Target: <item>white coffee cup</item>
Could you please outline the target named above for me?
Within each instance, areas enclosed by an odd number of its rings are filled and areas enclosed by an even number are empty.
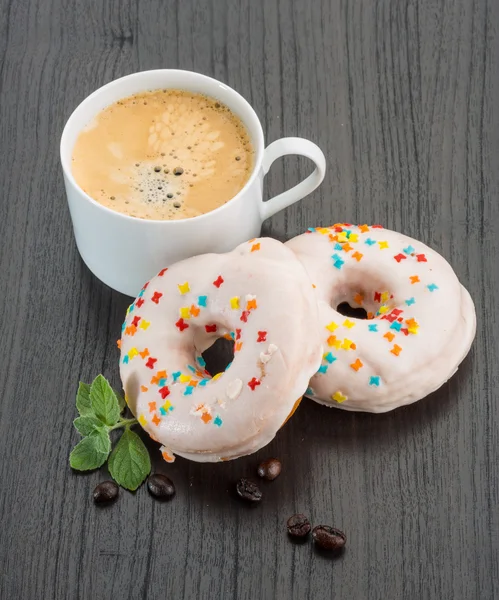
[[[310,141],[299,138],[281,138],[265,148],[262,126],[256,114],[246,100],[230,87],[216,80],[194,72],[166,69],[140,72],[115,80],[95,91],[76,108],[65,125],[61,140],[60,151],[66,192],[78,250],[83,260],[96,277],[112,288],[127,295],[136,296],[145,282],[166,266],[178,261],[202,253],[229,251],[240,243],[259,236],[264,220],[310,193],[322,182],[325,174],[325,157],[319,147]],[[94,200],[78,186],[73,176],[71,167],[73,147],[80,132],[102,109],[123,98],[144,91],[165,88],[179,89],[208,95],[227,105],[245,124],[255,151],[254,169],[247,183],[238,194],[221,207],[199,216],[182,220],[148,220],[128,216],[105,207]],[[312,174],[294,187],[265,202],[262,197],[263,178],[276,158],[291,154],[307,156],[316,166]]]

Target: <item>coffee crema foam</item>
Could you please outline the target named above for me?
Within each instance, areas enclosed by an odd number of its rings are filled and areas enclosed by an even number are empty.
[[[72,171],[78,185],[90,196],[104,206],[127,215],[144,219],[167,220],[185,219],[207,213],[226,203],[244,187],[253,170],[254,152],[246,127],[226,106],[214,99],[186,91],[169,89],[141,93],[122,99],[103,110],[78,136],[72,154]]]

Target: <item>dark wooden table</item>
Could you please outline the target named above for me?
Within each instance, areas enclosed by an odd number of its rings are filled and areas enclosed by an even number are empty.
[[[0,285],[0,596],[1,600],[147,599],[380,599],[491,600],[499,598],[499,362],[497,336],[499,305],[499,3],[490,0],[250,0],[243,1],[1,0],[0,39]],[[161,67],[190,68],[223,80],[245,95],[261,117],[268,142],[287,134],[308,137],[323,147],[329,164],[325,180],[319,191],[265,223],[264,233],[284,240],[312,226],[340,221],[379,222],[430,244],[449,260],[477,303],[478,330],[473,349],[456,376],[429,399],[386,415],[353,414],[305,402],[271,445],[256,455],[225,464],[205,465],[179,460],[164,469],[177,483],[177,499],[166,505],[155,502],[143,487],[135,494],[123,492],[117,504],[102,510],[92,505],[91,490],[107,473],[75,475],[68,466],[68,452],[79,436],[72,428],[76,384],[101,372],[119,386],[116,340],[128,300],[99,283],[84,267],[75,246],[62,183],[57,146],[64,123],[75,106],[96,87],[133,71]],[[312,545],[294,546],[285,533],[286,518],[296,511],[307,512],[314,523],[330,523],[345,529],[349,539],[347,551],[336,562],[315,552]],[[228,492],[236,478],[253,473],[259,458],[278,455],[285,465],[280,479],[264,487],[265,499],[256,510],[240,505]],[[291,158],[275,165],[267,181],[268,194],[275,194],[304,177],[310,166]]]

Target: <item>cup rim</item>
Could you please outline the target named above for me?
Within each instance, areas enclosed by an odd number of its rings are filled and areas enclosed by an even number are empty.
[[[139,71],[114,79],[93,91],[90,95],[86,96],[74,109],[65,123],[60,140],[60,160],[65,178],[76,188],[83,198],[102,210],[119,218],[145,224],[170,224],[166,226],[185,224],[195,221],[199,222],[213,214],[221,212],[224,208],[238,200],[250,189],[258,175],[262,166],[264,149],[264,137],[261,122],[253,108],[243,96],[230,86],[216,79],[198,72],[181,69],[152,69],[154,70]],[[69,130],[77,119],[79,111],[89,104],[106,90],[116,87],[125,80],[133,79],[146,74],[164,74],[165,72],[174,74],[185,73],[195,76],[204,81],[221,86],[231,93],[235,100],[246,107],[254,119],[256,126],[256,142],[258,146],[255,150],[255,161],[252,172],[247,182],[239,192],[224,204],[208,212],[196,216],[173,220],[163,219],[145,219],[125,214],[107,207],[99,203],[82,189],[75,180],[70,167],[70,161],[64,151],[66,140],[69,135]],[[246,127],[249,129],[248,123],[238,115]],[[78,130],[80,131],[85,127],[86,123]],[[164,89],[160,87],[155,89]]]

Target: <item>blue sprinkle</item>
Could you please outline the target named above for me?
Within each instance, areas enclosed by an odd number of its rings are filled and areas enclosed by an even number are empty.
[[[200,355],[197,359],[198,364],[202,367],[204,368],[206,365],[206,363],[203,357],[201,356]]]
[[[235,332],[230,332],[230,335],[233,340],[235,340]]]
[[[413,297],[409,298],[411,299],[405,300],[406,305],[409,306],[410,306],[415,303],[415,298]]]
[[[187,367],[191,372],[195,373],[197,369],[191,365],[187,365]]]
[[[427,286],[427,288],[431,291],[429,292],[433,292],[435,290],[439,289],[437,285],[433,283]]]
[[[207,305],[207,296],[199,296],[198,299],[198,305],[201,306],[206,307]]]
[[[159,408],[161,414],[164,416],[166,416],[168,414],[166,410],[162,407],[160,407],[160,410]]]
[[[209,379],[203,379],[199,381],[198,386],[206,386],[207,382],[208,384]]]
[[[167,381],[167,379],[165,378],[163,378],[159,380],[158,385],[160,387],[164,387],[166,385]]]
[[[193,395],[192,394],[194,387],[189,385],[187,386],[186,387],[183,395],[185,396],[189,395]]]
[[[227,371],[229,369],[232,364],[232,361],[226,366],[225,371]]]
[[[222,419],[217,415],[213,422],[214,424],[215,425],[219,427],[222,425]]]
[[[143,296],[145,292],[145,288],[144,288],[139,292],[138,296],[141,297]]]
[[[133,311],[135,306],[134,303],[132,303],[129,308],[129,312],[132,312]]]
[[[379,386],[380,384],[380,377],[378,376],[371,376],[370,378],[369,385],[374,386]]]
[[[338,359],[335,356],[334,357],[330,351],[329,353],[325,354],[324,359],[330,364],[331,364]]]
[[[125,355],[123,359],[123,363],[126,364],[130,363],[129,362],[129,358],[128,355]]]
[[[123,322],[121,329],[122,333],[125,329],[126,327],[126,322],[127,321]]]
[[[321,365],[318,370],[318,374],[319,373],[325,374],[326,373],[328,369],[328,365]]]
[[[378,332],[377,325],[378,324],[369,324],[368,327],[369,331],[374,332]]]
[[[410,244],[408,247],[403,249],[403,252],[407,254],[411,254],[415,252],[415,250]]]
[[[391,324],[390,329],[393,329],[397,331],[400,331],[402,326],[400,322],[399,322],[396,321]]]
[[[347,239],[349,239],[352,232],[349,230],[343,230],[343,231],[346,235]]]
[[[172,373],[174,384],[177,381],[181,374],[180,370],[179,372],[176,372]]]
[[[311,227],[309,227],[308,230],[310,232],[315,232],[315,228]]]
[[[314,394],[314,393],[311,387],[308,387],[305,392],[306,395],[313,396]]]
[[[342,245],[339,243],[335,243],[334,249],[337,250],[342,251],[343,249]]]
[[[368,238],[365,240],[365,244],[368,244],[370,246],[376,244],[376,241],[371,239],[372,238]]]

